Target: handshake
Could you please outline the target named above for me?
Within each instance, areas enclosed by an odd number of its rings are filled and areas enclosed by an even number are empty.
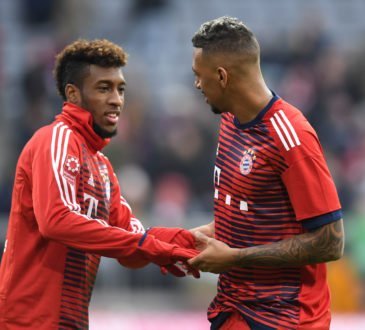
[[[209,240],[217,241],[199,232],[195,232],[180,228],[154,227],[146,230],[139,242],[137,251],[118,259],[119,263],[126,267],[135,269],[143,267],[152,262],[160,266],[161,272],[165,275],[169,273],[175,276],[180,277],[191,275],[196,278],[200,278],[199,268],[203,271],[211,271],[208,269],[203,269],[204,262],[204,258],[200,258],[200,252],[207,248]],[[218,242],[227,248],[229,248],[223,242]]]

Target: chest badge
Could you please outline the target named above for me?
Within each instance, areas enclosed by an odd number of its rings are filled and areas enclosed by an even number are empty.
[[[77,175],[79,174],[80,168],[80,163],[78,157],[71,155],[67,155],[67,157],[63,165],[62,175],[70,184],[74,184],[76,180]]]
[[[248,175],[251,171],[253,167],[254,162],[256,158],[255,152],[251,149],[249,149],[244,152],[242,159],[240,163],[240,172],[244,175]]]
[[[65,170],[71,174],[75,176],[77,175],[80,169],[80,164],[78,159],[76,156],[68,155],[64,165]]]

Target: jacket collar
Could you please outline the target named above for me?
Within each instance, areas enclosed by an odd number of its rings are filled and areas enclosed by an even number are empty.
[[[93,118],[90,112],[74,104],[67,102],[65,102],[63,106],[61,114],[56,116],[56,121],[65,123],[72,128],[78,131],[84,138],[87,144],[93,152],[99,151],[109,143],[110,139],[104,139],[99,136],[95,132],[93,128]]]

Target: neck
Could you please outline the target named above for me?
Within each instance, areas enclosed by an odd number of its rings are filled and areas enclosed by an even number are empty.
[[[230,111],[239,121],[242,124],[249,122],[257,117],[258,113],[267,105],[273,96],[272,93],[263,80],[261,79],[255,83],[249,82],[241,83],[236,91],[234,91],[231,100],[231,104]]]

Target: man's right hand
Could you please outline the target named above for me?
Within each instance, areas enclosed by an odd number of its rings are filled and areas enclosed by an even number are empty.
[[[225,272],[234,267],[237,257],[238,249],[231,248],[226,244],[213,238],[207,236],[200,232],[195,232],[196,241],[198,246],[205,246],[205,249],[197,256],[189,260],[188,263],[191,266],[204,272],[219,273]]]

